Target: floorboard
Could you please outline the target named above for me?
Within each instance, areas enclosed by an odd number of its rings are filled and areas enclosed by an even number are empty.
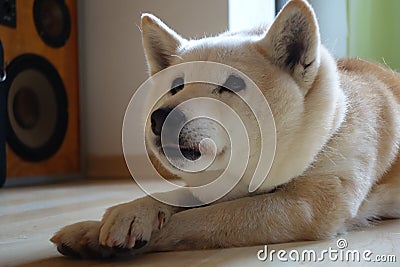
[[[94,180],[76,181],[68,183],[27,187],[5,188],[0,190],[0,266],[147,266],[267,266],[281,266],[288,265],[275,257],[272,262],[269,258],[264,262],[257,259],[257,252],[264,246],[213,250],[159,253],[150,254],[128,260],[99,261],[77,260],[72,260],[60,255],[48,240],[61,226],[83,220],[99,219],[107,207],[143,196],[144,194],[131,179],[113,180]],[[339,238],[345,238],[348,243],[346,250],[358,250],[362,252],[369,249],[372,253],[371,259],[375,259],[379,255],[393,255],[398,263],[382,263],[382,266],[399,266],[400,258],[400,220],[389,220],[377,224],[376,226],[349,233]],[[337,250],[337,238],[333,240],[291,243],[269,246],[269,251],[284,249],[287,253],[295,249],[301,251],[307,249],[314,249],[318,254],[330,247]],[[325,260],[316,265],[324,266],[326,262],[340,266],[344,265],[351,266],[356,264],[352,261],[340,260],[332,261],[327,255]],[[302,266],[308,266],[308,261],[300,262]],[[361,258],[360,265],[366,266]],[[295,263],[289,259],[289,263]]]

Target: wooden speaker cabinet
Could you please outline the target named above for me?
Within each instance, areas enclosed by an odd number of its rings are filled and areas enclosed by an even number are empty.
[[[79,107],[77,34],[77,23],[76,0],[0,0],[0,37],[4,51],[6,78],[0,88],[5,91],[5,114],[6,158],[6,177],[11,178],[42,176],[55,177],[68,174],[76,174],[80,172]]]

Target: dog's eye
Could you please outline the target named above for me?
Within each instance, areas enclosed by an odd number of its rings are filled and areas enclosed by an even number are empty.
[[[229,91],[238,92],[242,90],[246,87],[246,85],[243,79],[234,75],[230,75],[223,85],[220,88],[220,92]]]
[[[181,77],[177,77],[179,78],[174,79],[171,86],[171,90],[170,91],[172,95],[175,95],[176,93],[184,88],[184,79]]]

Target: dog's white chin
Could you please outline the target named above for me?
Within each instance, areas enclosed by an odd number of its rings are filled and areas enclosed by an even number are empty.
[[[200,158],[193,161],[185,159],[184,161],[182,160],[171,158],[173,159],[169,159],[162,153],[158,153],[158,158],[165,168],[174,174],[181,174],[187,172],[192,173],[197,172],[216,171],[220,171],[226,169],[226,164],[223,164],[224,160],[220,160],[225,156],[223,152],[217,155],[202,153]]]

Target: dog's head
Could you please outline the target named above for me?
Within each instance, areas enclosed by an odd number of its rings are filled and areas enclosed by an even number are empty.
[[[321,68],[321,53],[326,53],[321,48],[318,26],[312,8],[304,0],[292,0],[285,7],[271,26],[243,32],[227,32],[217,36],[193,40],[184,39],[153,15],[147,14],[142,15],[142,39],[150,75],[154,75],[167,68],[184,62],[202,61],[222,63],[240,71],[240,73],[209,73],[217,77],[219,85],[201,83],[186,84],[185,78],[192,76],[194,71],[208,71],[188,69],[164,78],[164,86],[168,83],[169,91],[156,104],[149,117],[146,128],[146,143],[154,159],[169,172],[187,179],[185,169],[189,171],[191,162],[196,161],[196,165],[202,165],[201,160],[213,162],[206,170],[221,172],[226,168],[231,153],[241,153],[241,144],[236,145],[232,152],[231,140],[225,126],[235,129],[235,122],[225,118],[220,106],[207,103],[201,105],[181,104],[190,99],[205,97],[223,102],[238,114],[248,130],[248,138],[251,149],[249,163],[255,162],[252,158],[258,159],[257,153],[260,143],[259,127],[249,106],[238,96],[255,89],[241,73],[249,77],[258,86],[269,103],[275,120],[277,135],[277,156],[272,170],[276,179],[269,186],[280,184],[304,171],[322,145],[327,135],[324,131],[319,138],[311,137],[304,131],[311,116],[320,117],[329,124],[326,129],[332,129],[333,104],[327,104],[329,112],[320,107],[312,114],[307,114],[307,98],[322,99],[321,105],[332,100],[330,93],[325,96],[316,96],[314,90],[317,82],[319,87],[323,86],[325,73],[331,67],[335,73],[334,65]],[[206,118],[190,119],[212,111],[218,119],[214,120]],[[301,142],[310,142],[307,152],[301,156],[296,153],[303,153]],[[171,157],[184,155],[175,164],[171,164],[166,155]],[[203,172],[201,181],[188,180],[192,184],[208,183]],[[153,90],[157,90],[158,85],[154,84]],[[329,81],[325,86],[332,87]],[[318,94],[325,94],[322,89]]]

